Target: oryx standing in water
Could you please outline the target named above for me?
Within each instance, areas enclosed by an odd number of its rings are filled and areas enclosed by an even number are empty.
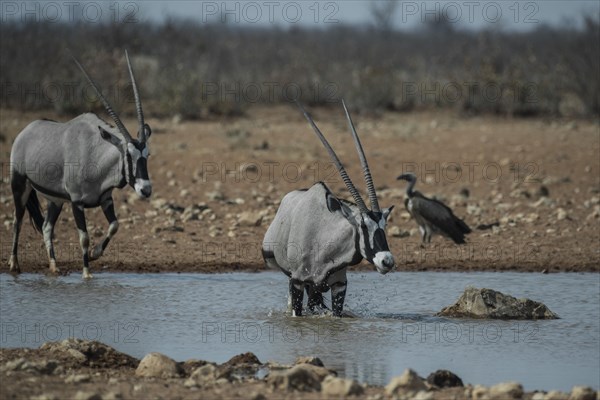
[[[83,278],[90,278],[89,261],[99,258],[118,229],[112,196],[113,189],[122,188],[129,183],[140,197],[147,198],[151,195],[152,189],[147,170],[147,160],[149,156],[147,141],[151,134],[151,129],[144,121],[142,106],[130,61],[126,51],[126,58],[135,100],[139,126],[137,139],[132,138],[116,113],[81,64],[74,58],[75,62],[103,104],[107,112],[114,121],[117,129],[110,126],[95,114],[89,113],[81,115],[66,123],[43,120],[31,122],[15,139],[11,153],[11,185],[15,206],[12,252],[9,263],[11,272],[19,273],[20,269],[17,256],[18,240],[24,214],[27,209],[35,229],[42,233],[48,254],[50,272],[58,273],[53,246],[53,229],[65,202],[71,203],[83,256]],[[103,212],[109,223],[107,237],[90,251],[84,208],[102,207]],[[43,218],[36,191],[48,200],[47,215]]]
[[[302,314],[304,290],[308,293],[308,308],[324,307],[322,293],[331,289],[333,315],[341,316],[347,287],[346,270],[348,266],[356,265],[364,258],[374,265],[381,274],[386,274],[396,265],[389,249],[385,233],[386,221],[393,207],[380,209],[368,164],[358,136],[345,104],[342,102],[363,170],[372,210],[368,209],[336,154],[308,113],[300,106],[301,110],[328,152],[356,204],[336,197],[323,182],[316,183],[309,189],[290,192],[283,199],[275,217],[264,238],[262,252],[267,265],[280,268],[289,278],[289,291],[288,306],[295,317]]]

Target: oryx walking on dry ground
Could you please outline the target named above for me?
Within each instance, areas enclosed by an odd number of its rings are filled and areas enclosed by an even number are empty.
[[[465,235],[471,233],[469,226],[462,220],[454,215],[453,211],[439,200],[429,198],[414,189],[417,179],[415,175],[411,173],[406,173],[397,177],[398,180],[404,180],[409,182],[406,192],[405,205],[406,209],[415,220],[419,227],[422,237],[422,246],[430,242],[433,235],[437,233],[452,240],[457,244],[465,244]]]
[[[308,292],[308,308],[312,310],[318,307],[324,307],[322,293],[331,289],[333,314],[337,316],[342,315],[347,285],[346,270],[348,266],[356,265],[364,258],[374,265],[381,274],[386,274],[396,265],[389,249],[385,233],[386,221],[393,207],[380,209],[368,164],[358,136],[345,104],[342,102],[364,173],[371,209],[367,207],[336,154],[308,113],[300,106],[302,112],[325,147],[337,168],[355,203],[337,198],[323,182],[316,183],[309,189],[290,192],[283,199],[275,217],[264,238],[262,252],[267,265],[281,269],[289,278],[289,291],[288,306],[295,317],[302,314],[304,290]]]
[[[118,229],[112,196],[113,189],[122,188],[127,184],[133,187],[139,196],[146,198],[151,195],[152,189],[147,170],[149,151],[147,141],[152,133],[149,125],[145,123],[137,86],[127,51],[126,57],[135,100],[139,126],[137,139],[132,138],[116,113],[80,63],[74,60],[114,121],[117,128],[113,128],[95,114],[89,113],[81,115],[65,123],[43,120],[31,122],[15,139],[11,153],[11,185],[15,206],[12,252],[9,263],[11,272],[19,273],[20,269],[17,254],[18,240],[24,214],[27,209],[35,229],[42,233],[48,254],[50,272],[58,272],[53,245],[53,230],[64,203],[70,203],[79,235],[80,244],[83,255],[83,278],[90,278],[89,261],[99,258]],[[89,251],[89,237],[87,232],[84,208],[102,207],[103,212],[109,223],[108,232],[104,240]],[[36,192],[49,201],[45,219],[42,215]]]

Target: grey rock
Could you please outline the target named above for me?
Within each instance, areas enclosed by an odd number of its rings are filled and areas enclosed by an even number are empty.
[[[143,377],[150,377],[173,378],[178,377],[180,374],[177,364],[174,360],[160,353],[149,353],[141,360],[135,372],[136,376]]]
[[[272,373],[267,377],[267,383],[272,387],[280,390],[309,392],[321,390],[321,382],[328,376],[333,373],[325,368],[316,366],[309,364],[299,364],[289,369],[284,371]]]
[[[20,358],[15,360],[7,362],[3,365],[1,369],[3,372],[10,371],[22,371],[36,374],[49,375],[53,373],[58,367],[58,363],[53,360],[29,361],[24,358]]]
[[[267,397],[263,394],[259,392],[254,392],[250,394],[249,399],[252,400],[267,400]]]
[[[474,400],[488,400],[489,398],[488,393],[489,395],[489,390],[488,388],[481,385],[477,385],[471,389],[471,398]]]
[[[543,392],[534,392],[530,400],[545,400],[545,398],[546,394]]]
[[[357,381],[350,379],[345,379],[331,376],[327,376],[321,384],[321,391],[324,396],[340,397],[355,396],[359,396],[364,393],[364,389]]]
[[[262,222],[263,216],[258,212],[246,211],[239,214],[238,221],[239,225],[243,227],[251,227],[260,226]]]
[[[239,381],[249,379],[253,379],[258,371],[262,364],[256,355],[250,352],[236,355],[226,362],[218,366],[217,373],[217,379],[223,378],[230,382],[233,381]]]
[[[549,197],[549,189],[545,186],[543,185],[539,187],[536,193],[537,196],[540,197]]]
[[[102,396],[102,400],[118,400],[123,399],[123,396],[121,392],[117,391],[111,391],[107,393],[106,393]]]
[[[295,362],[294,365],[303,364],[309,364],[321,367],[325,367],[321,359],[317,357],[311,356],[304,356],[302,357],[298,357]]]
[[[184,386],[189,387],[201,387],[211,385],[215,383],[217,375],[217,368],[212,364],[207,364],[194,370],[190,377],[184,382]]]
[[[547,393],[545,397],[545,400],[568,400],[569,395],[565,393],[558,391],[551,391]]]
[[[202,213],[205,210],[209,207],[204,203],[198,203],[185,208],[181,216],[182,222],[187,222],[191,220],[196,220],[201,219]]]
[[[402,229],[397,226],[391,226],[388,231],[388,234],[393,237],[397,237],[402,238],[411,236],[409,231],[405,230]]]
[[[74,375],[70,375],[65,379],[65,383],[69,384],[70,383],[74,383],[76,384],[89,382],[91,379],[90,375],[86,374],[72,374]]]
[[[489,395],[490,399],[506,400],[511,399],[521,399],[524,393],[522,385],[516,382],[504,382],[490,387],[489,391]]]
[[[575,386],[574,388],[573,386],[571,393],[569,397],[569,400],[596,400],[597,396],[597,394],[593,389],[589,387],[579,386]]]
[[[409,396],[410,400],[434,400],[434,396],[432,392],[424,391],[420,391],[413,395],[412,394]]]
[[[567,211],[562,208],[558,208],[557,211],[557,220],[563,220],[568,218],[568,214]]]
[[[213,191],[205,193],[206,196],[209,200],[214,201],[221,201],[225,200],[225,196],[221,191],[217,190],[216,190],[214,191]]]
[[[8,362],[3,365],[1,369],[3,372],[6,371],[17,371],[21,369],[21,367],[28,361],[24,358],[18,358],[20,359],[13,360]]]
[[[83,391],[79,391],[74,395],[73,400],[102,400],[102,396],[98,393],[92,392]]]
[[[74,358],[78,361],[81,362],[85,362],[87,359],[87,357],[80,351],[76,349],[72,348],[69,348],[66,350],[69,355]]]
[[[112,368],[116,366],[114,365],[136,367],[139,361],[133,357],[117,351],[111,347],[99,342],[72,338],[57,342],[47,342],[42,345],[40,349],[55,353],[62,355],[66,355],[74,359],[84,365],[99,367],[107,367]]]
[[[528,320],[547,319],[556,319],[560,318],[543,304],[529,299],[518,299],[491,289],[481,288],[467,287],[464,292],[455,304],[444,308],[436,315],[441,316],[463,318],[506,319]]]
[[[427,390],[426,386],[423,379],[414,371],[411,369],[406,369],[401,376],[396,377],[391,380],[385,388],[385,391],[388,396],[392,396],[402,394],[406,392],[416,393],[420,391]]]
[[[59,400],[59,397],[53,394],[49,394],[43,393],[45,394],[35,395],[30,397],[29,400]]]

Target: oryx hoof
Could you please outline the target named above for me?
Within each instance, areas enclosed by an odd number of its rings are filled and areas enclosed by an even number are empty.
[[[56,265],[56,261],[54,260],[50,260],[49,265],[49,272],[53,274],[60,274],[60,270]]]
[[[89,253],[89,260],[92,261],[99,259],[103,254],[103,250],[101,244],[97,244],[99,245],[94,246],[92,250]]]
[[[83,271],[83,276],[82,274],[83,279],[89,279],[93,278],[93,275],[90,273],[88,268],[84,268]]]
[[[312,315],[323,315],[327,313],[329,311],[327,307],[323,305],[317,305],[313,306],[309,306],[308,309],[309,313]]]
[[[10,257],[9,262],[9,272],[13,274],[20,274],[21,272],[17,257],[13,255],[13,256]]]

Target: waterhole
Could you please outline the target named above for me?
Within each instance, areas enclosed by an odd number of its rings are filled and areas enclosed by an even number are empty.
[[[237,354],[252,351],[263,362],[292,363],[297,356],[314,355],[342,375],[373,384],[383,385],[406,368],[412,368],[424,377],[438,369],[450,369],[468,383],[489,385],[505,381],[520,381],[527,390],[569,390],[575,385],[600,386],[600,274],[438,273],[432,272],[379,274],[373,273],[349,273],[346,306],[357,317],[338,319],[327,316],[292,318],[285,314],[287,302],[287,277],[277,272],[260,273],[202,274],[140,274],[98,273],[93,280],[83,282],[79,274],[61,277],[24,274],[16,278],[0,273],[1,347],[37,347],[44,342],[75,337],[101,341],[121,351],[139,358],[152,351],[163,353],[179,361],[194,358],[222,362]],[[519,297],[526,297],[543,302],[562,319],[547,321],[487,321],[438,318],[435,313],[456,300],[467,285],[490,288]]]

